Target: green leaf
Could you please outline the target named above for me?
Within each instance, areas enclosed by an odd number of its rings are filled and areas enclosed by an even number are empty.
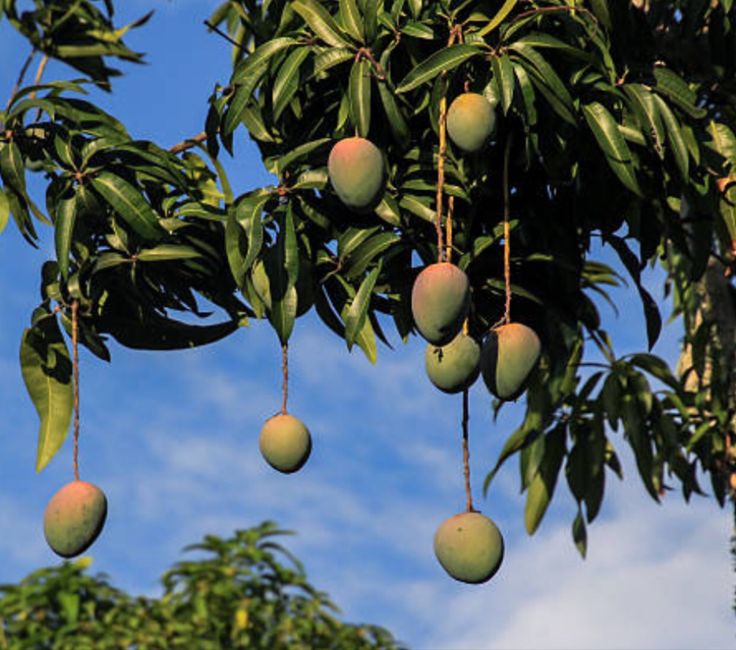
[[[364,59],[353,62],[349,80],[349,99],[351,120],[359,136],[366,138],[370,130],[371,108],[371,88],[372,78],[370,62]]]
[[[661,159],[664,155],[664,150],[663,146],[665,137],[664,127],[661,116],[655,101],[655,96],[648,88],[641,84],[631,83],[622,86],[632,108],[642,126],[645,127],[651,138],[654,142],[655,149]]]
[[[655,95],[654,98],[667,130],[667,138],[676,164],[685,183],[689,181],[689,156],[687,147],[681,131],[679,122],[665,101],[660,97]]]
[[[345,338],[348,348],[351,349],[358,335],[364,327],[370,305],[372,293],[381,270],[382,265],[380,262],[363,280],[344,317],[345,325]]]
[[[441,50],[432,54],[408,73],[397,87],[396,92],[400,94],[412,90],[433,79],[441,73],[449,72],[469,59],[482,53],[479,49],[471,45],[459,44]]]
[[[202,253],[192,246],[176,244],[161,244],[154,247],[146,249],[142,249],[137,255],[137,259],[142,262],[160,262],[195,258],[202,257]]]
[[[528,533],[533,534],[539,526],[551,500],[565,453],[566,431],[566,423],[559,423],[545,438],[545,447],[544,456],[540,464],[538,471],[529,485],[525,509],[525,526]]]
[[[601,103],[593,102],[582,107],[587,122],[599,146],[603,152],[609,165],[616,175],[626,187],[639,196],[643,196],[634,171],[633,157],[625,141],[618,128],[618,124],[608,110]]]
[[[299,88],[300,76],[300,67],[310,53],[310,47],[302,47],[295,50],[289,55],[280,68],[273,83],[272,98],[274,120],[278,120],[283,112],[292,100]]]
[[[526,68],[534,85],[544,96],[558,115],[573,126],[577,126],[577,120],[575,116],[575,108],[569,92],[566,86],[546,59],[533,48],[521,42],[515,42],[508,48],[521,56],[526,63]]]
[[[427,25],[416,21],[408,21],[401,27],[401,33],[407,36],[427,40],[433,40],[435,36],[433,29]]]
[[[707,111],[703,108],[696,106],[697,95],[680,76],[668,68],[660,67],[655,67],[653,73],[656,80],[656,84],[654,88],[657,92],[666,96],[674,102],[677,106],[691,117],[697,119],[701,119],[707,115]]]
[[[258,47],[245,59],[237,66],[233,74],[231,82],[235,84],[244,84],[250,79],[254,77],[256,70],[259,72],[258,76],[265,72],[269,59],[282,50],[298,43],[296,39],[289,37],[277,37],[266,42]]]
[[[26,192],[25,173],[25,169],[20,149],[15,142],[12,140],[0,148],[0,173],[5,183],[11,187],[18,195],[25,198]]]
[[[572,534],[573,540],[578,551],[583,559],[586,557],[587,549],[587,534],[585,522],[581,510],[579,510],[572,524]]]
[[[400,199],[399,204],[401,208],[430,223],[434,222],[436,215],[435,211],[430,206],[432,199],[427,199],[423,202],[419,197],[405,193]]]
[[[311,77],[315,77],[335,66],[355,58],[355,54],[351,49],[337,48],[328,48],[314,57],[313,69]]]
[[[350,41],[343,37],[337,24],[333,18],[325,8],[315,0],[295,0],[291,5],[294,10],[301,16],[314,33],[326,43],[334,47],[352,48]]]
[[[518,0],[506,0],[494,17],[490,20],[488,24],[481,29],[477,34],[480,36],[485,36],[491,32],[499,26],[517,4]]]
[[[288,209],[282,223],[276,246],[270,250],[270,254],[264,258],[264,262],[268,278],[271,303],[268,317],[278,336],[282,345],[287,343],[292,333],[297,311],[298,297],[295,285],[299,270],[299,254],[293,218],[292,210]]]
[[[127,222],[135,232],[146,239],[159,239],[163,234],[163,230],[159,227],[157,215],[138,190],[116,174],[106,171],[101,171],[91,179],[92,186],[123,220]]]
[[[386,116],[387,124],[396,143],[403,149],[409,146],[411,138],[411,134],[409,126],[406,119],[397,102],[393,92],[388,86],[385,81],[378,80],[378,86],[379,94]]]
[[[340,15],[343,25],[348,33],[357,41],[362,43],[364,39],[363,21],[359,9],[355,0],[340,0],[339,7]]]
[[[347,260],[343,262],[343,269],[348,280],[351,280],[361,275],[374,259],[395,245],[400,242],[401,238],[396,234],[392,232],[380,232],[362,243],[347,256]]]
[[[514,42],[515,45],[521,44],[540,49],[553,49],[558,50],[578,59],[591,62],[592,58],[590,54],[578,48],[574,47],[552,35],[542,32],[530,32]]]
[[[680,383],[673,374],[668,365],[664,360],[652,354],[640,353],[636,353],[627,358],[629,363],[644,370],[679,393],[682,389]]]
[[[357,336],[355,342],[361,349],[370,363],[375,364],[377,360],[377,348],[376,335],[370,318],[366,318],[364,323]]]
[[[245,254],[247,247],[247,242],[245,233],[238,223],[232,211],[228,214],[225,231],[225,243],[226,255],[230,270],[237,286],[240,288],[244,287],[246,269],[244,264]]]
[[[514,92],[516,81],[514,74],[513,66],[510,59],[506,53],[499,57],[493,57],[491,61],[494,75],[501,93],[501,102],[504,114],[508,112],[513,100]]]
[[[10,212],[10,207],[9,202],[6,195],[4,191],[0,187],[0,234],[3,232],[9,220]]]
[[[74,193],[68,198],[61,198],[57,201],[54,228],[54,238],[57,261],[59,265],[59,269],[64,279],[67,280],[69,272],[69,259],[74,230],[77,214],[77,198]]]
[[[241,122],[243,112],[252,95],[252,88],[248,85],[238,85],[229,103],[227,112],[221,128],[223,137],[229,136]]]
[[[25,384],[40,419],[37,450],[36,471],[40,472],[60,449],[68,433],[72,415],[73,401],[72,368],[68,350],[63,338],[56,318],[50,314],[46,314],[35,322],[34,326],[25,330],[21,339],[20,360],[22,373]]]

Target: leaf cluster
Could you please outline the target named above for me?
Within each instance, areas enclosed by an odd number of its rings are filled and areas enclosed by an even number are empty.
[[[45,434],[51,390],[62,390],[49,369],[63,351],[48,319],[67,324],[71,300],[82,304],[82,344],[107,359],[106,334],[133,348],[166,349],[209,343],[230,334],[249,317],[267,318],[284,344],[289,340],[295,321],[313,307],[324,325],[375,362],[379,341],[388,344],[393,330],[402,341],[414,333],[409,296],[416,273],[438,258],[435,228],[440,104],[467,90],[483,94],[497,113],[497,129],[484,151],[469,156],[447,145],[444,192],[453,201],[450,255],[471,281],[470,333],[480,339],[503,313],[503,212],[510,209],[513,318],[534,328],[543,342],[543,362],[529,389],[524,422],[509,438],[486,486],[507,457],[519,457],[528,531],[537,529],[562,472],[579,507],[572,532],[583,551],[586,525],[600,512],[607,468],[620,475],[616,433],[631,447],[644,488],[656,500],[677,482],[686,497],[701,490],[699,472],[709,473],[716,496],[723,502],[732,461],[725,436],[734,414],[729,375],[714,373],[713,389],[695,395],[662,359],[650,354],[663,326],[659,308],[643,278],[652,267],[663,268],[687,326],[698,314],[697,286],[713,258],[731,266],[736,236],[734,73],[736,66],[732,1],[620,2],[611,0],[523,2],[428,0],[227,0],[216,9],[207,23],[233,41],[232,66],[212,93],[202,135],[171,151],[132,138],[119,121],[79,95],[95,77],[20,88],[0,118],[0,225],[11,216],[28,241],[36,242],[35,222],[52,223],[57,257],[43,268],[41,315],[24,337],[23,373],[42,418],[40,469],[64,438],[67,412],[62,408]],[[385,193],[373,214],[353,214],[342,205],[329,185],[326,163],[333,142],[357,134],[370,139],[383,151],[387,171]],[[617,356],[599,310],[600,299],[618,307],[606,289],[630,282],[641,299],[649,350],[624,357]],[[240,192],[227,178],[221,160],[248,133],[276,184]],[[43,172],[48,180],[45,211],[35,204],[26,187],[27,171]],[[202,301],[228,315],[221,323],[199,325],[174,318],[173,313],[205,317]],[[708,324],[692,337],[697,359],[708,357]],[[627,278],[595,257],[602,248],[618,261]],[[73,4],[68,20],[86,21],[87,2]],[[503,175],[510,184],[509,206],[504,205]],[[5,3],[5,14],[14,21],[13,3]],[[508,169],[504,170],[504,149],[511,146]]]
[[[112,650],[131,649],[164,650],[195,647],[210,650],[243,648],[284,649],[397,650],[400,646],[388,631],[378,626],[346,623],[337,618],[339,611],[326,594],[314,588],[307,580],[302,565],[275,540],[286,533],[270,521],[253,528],[236,531],[229,539],[208,535],[200,542],[185,549],[197,553],[198,558],[177,563],[162,576],[163,594],[159,597],[133,596],[112,586],[104,573],[93,576],[86,572],[92,561],[88,557],[35,571],[17,584],[0,585],[0,647],[10,650]]]

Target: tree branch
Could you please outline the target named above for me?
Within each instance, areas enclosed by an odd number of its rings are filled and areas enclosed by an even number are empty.
[[[242,50],[242,45],[233,39],[227,34],[221,30],[215,25],[206,20],[202,21],[208,28],[216,33],[222,37],[234,46]]]
[[[175,154],[185,151],[194,147],[199,143],[204,142],[207,138],[206,132],[202,131],[202,132],[175,145],[168,150],[172,153]]]
[[[35,55],[36,51],[34,48],[26,59],[21,69],[5,108],[5,112],[9,109],[22,84],[28,69]]]

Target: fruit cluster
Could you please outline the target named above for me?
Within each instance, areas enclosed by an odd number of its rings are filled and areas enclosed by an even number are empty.
[[[438,262],[427,266],[416,276],[411,293],[411,310],[416,328],[428,343],[425,355],[426,372],[431,382],[441,391],[452,394],[465,392],[464,407],[467,408],[467,392],[481,374],[489,391],[499,400],[514,400],[523,392],[528,377],[540,355],[541,343],[535,332],[524,324],[511,322],[508,309],[503,323],[491,329],[480,342],[469,333],[468,318],[472,303],[472,290],[468,277],[461,268],[444,259],[438,244]],[[503,537],[493,521],[472,508],[466,453],[466,489],[468,493],[468,509],[445,520],[437,530],[434,541],[435,554],[443,568],[456,580],[474,584],[487,581],[496,573],[503,559],[504,547]],[[78,479],[75,445],[75,479],[52,496],[43,518],[45,536],[53,551],[65,558],[76,556],[88,548],[100,533],[107,515],[107,499],[98,487]],[[377,207],[383,197],[386,179],[386,169],[382,152],[368,139],[356,136],[339,140],[329,153],[328,172],[331,186],[344,205],[354,212],[369,213]],[[304,466],[311,454],[312,440],[309,430],[302,421],[287,412],[288,346],[283,344],[284,399],[281,411],[266,421],[260,433],[259,444],[261,453],[270,466],[285,474],[294,473]],[[489,102],[481,95],[467,92],[455,98],[446,114],[442,127],[460,150],[467,153],[479,152],[484,146],[495,128],[495,114]],[[258,296],[270,307],[271,298],[266,267],[273,259],[256,262],[253,277]],[[464,445],[467,453],[467,432],[464,428]],[[437,184],[441,195],[442,180]]]

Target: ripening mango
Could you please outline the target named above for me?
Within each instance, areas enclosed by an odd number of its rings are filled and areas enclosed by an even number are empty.
[[[383,196],[385,171],[382,153],[374,144],[367,139],[355,136],[338,141],[333,147],[328,158],[328,172],[331,185],[344,205],[357,212],[370,212],[377,206]]]
[[[498,570],[504,557],[504,541],[499,529],[492,520],[478,512],[462,512],[444,521],[437,530],[434,539],[434,552],[440,564],[451,577],[459,581],[474,584],[486,583]]]
[[[415,323],[420,333],[428,342],[437,346],[446,345],[459,333],[468,310],[470,302],[470,293],[468,277],[461,269],[450,263],[442,262],[429,265],[419,273],[412,288],[411,305]]]
[[[484,96],[476,93],[462,93],[451,104],[447,114],[447,131],[454,144],[464,151],[469,153],[478,151],[483,147],[494,129],[496,119],[494,109]]]
[[[478,378],[480,370],[480,357],[481,349],[477,342],[470,336],[461,331],[451,342],[444,346],[427,345],[425,356],[425,366],[428,377],[437,388],[447,393],[458,393],[470,387]]]
[[[481,372],[485,383],[491,393],[502,400],[514,400],[523,392],[528,377],[539,359],[541,348],[540,340],[534,330],[520,323],[508,323],[489,332],[481,351]]]
[[[311,452],[312,445],[310,432],[301,420],[289,414],[278,414],[268,419],[262,428],[259,439],[260,450],[265,460],[274,468],[283,473],[292,473],[298,471],[307,461]]]
[[[44,534],[47,542],[53,551],[61,557],[70,558],[81,554],[96,540],[104,525],[107,513],[107,500],[102,490],[93,484],[77,480],[68,483],[55,493],[48,503],[44,515]]]

